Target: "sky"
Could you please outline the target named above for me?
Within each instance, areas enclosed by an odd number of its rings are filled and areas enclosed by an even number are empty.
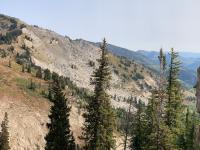
[[[200,0],[0,0],[0,13],[21,19],[22,20],[29,24],[35,25],[55,31],[63,35],[66,35],[73,39],[81,38],[87,40],[95,42],[99,42],[105,37],[109,43],[133,50],[159,50],[161,47],[167,51],[172,47],[179,51],[200,52]]]

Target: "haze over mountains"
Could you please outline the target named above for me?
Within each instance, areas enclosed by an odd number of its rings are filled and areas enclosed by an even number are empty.
[[[146,66],[147,67],[156,71],[158,71],[159,68],[158,59],[159,52],[155,51],[143,50],[139,50],[135,51],[120,47],[110,44],[108,44],[108,50],[112,52],[114,54],[119,56],[123,56],[131,60],[133,60],[137,62]],[[189,87],[193,87],[196,83],[196,72],[198,67],[200,63],[200,53],[188,52],[179,52],[180,59],[181,63],[182,69],[181,68],[180,78],[185,84],[185,85]],[[168,62],[169,60],[169,53],[167,52],[166,53]],[[97,46],[100,43],[96,43]]]
[[[109,51],[117,55],[126,57],[146,66],[156,71],[159,69],[158,58],[159,52],[155,51],[144,50],[140,50],[134,51],[124,48],[109,44],[108,47]],[[181,67],[180,78],[185,84],[185,85],[191,87],[195,85],[196,83],[196,72],[198,67],[200,63],[200,53],[188,52],[179,52],[180,59],[182,68]],[[167,61],[169,64],[169,53],[167,52],[165,52],[167,57]]]
[[[66,92],[69,93],[69,97],[72,107],[72,111],[70,117],[70,121],[74,133],[75,139],[78,144],[82,144],[79,138],[81,131],[81,126],[83,123],[83,119],[82,115],[83,111],[82,106],[85,102],[78,94],[88,93],[92,92],[92,87],[90,84],[90,78],[95,68],[98,68],[98,61],[100,54],[99,43],[94,43],[81,39],[73,40],[69,37],[60,35],[53,31],[36,26],[29,25],[18,19],[3,15],[0,15],[0,56],[2,57],[0,63],[0,81],[1,89],[0,96],[4,98],[0,104],[1,119],[4,111],[8,112],[10,121],[11,147],[18,149],[35,149],[39,146],[43,149],[45,144],[44,137],[47,131],[45,125],[48,121],[48,117],[50,102],[45,95],[48,91],[48,82],[41,79],[36,78],[36,72],[38,68],[47,69],[60,75],[67,77],[69,84]],[[111,85],[109,92],[111,96],[111,102],[113,107],[126,109],[129,105],[125,99],[133,95],[137,100],[141,100],[146,104],[151,93],[151,90],[158,86],[157,76],[158,70],[158,52],[142,51],[134,51],[108,44],[109,55],[110,67],[112,76]],[[181,80],[186,83],[191,87],[195,82],[195,71],[199,61],[199,57],[187,57],[187,54],[182,54],[181,58],[186,69],[182,70],[181,76]],[[32,73],[21,72],[24,64],[27,66],[32,65]],[[37,90],[32,90],[28,88],[30,81],[36,84]],[[194,94],[188,90],[185,94],[185,100],[188,97],[194,97]],[[120,136],[116,136],[117,142],[121,141]],[[12,67],[8,67],[9,61],[12,61]],[[29,121],[30,116],[32,121]]]

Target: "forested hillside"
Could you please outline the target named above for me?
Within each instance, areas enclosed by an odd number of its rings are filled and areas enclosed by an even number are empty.
[[[2,122],[2,128],[0,136],[0,149],[31,149],[36,150],[40,149],[51,150],[78,150],[82,149],[93,150],[109,150],[113,149],[120,150],[198,150],[198,145],[195,138],[196,130],[198,119],[195,108],[195,99],[194,90],[190,88],[185,88],[187,83],[192,85],[193,76],[181,63],[182,57],[172,48],[168,54],[161,50],[159,53],[151,53],[139,51],[134,52],[108,44],[105,39],[100,43],[96,44],[82,39],[73,40],[66,36],[60,35],[52,31],[33,25],[29,25],[15,18],[3,15],[0,15],[0,95],[1,99],[0,108],[0,118]],[[187,62],[188,68],[192,63]],[[184,74],[181,73],[185,70]]]

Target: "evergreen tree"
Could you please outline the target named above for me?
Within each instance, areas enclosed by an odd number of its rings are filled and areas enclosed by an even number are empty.
[[[60,76],[59,79],[61,86],[62,89],[65,89],[66,83],[65,78],[62,76]]]
[[[53,72],[52,75],[52,79],[53,81],[58,80],[59,80],[59,75],[57,73]]]
[[[48,99],[51,101],[53,98],[52,91],[52,87],[51,83],[49,83],[48,92],[49,90],[48,95]]]
[[[36,89],[36,85],[31,78],[30,81],[29,89],[34,90]]]
[[[146,137],[145,148],[149,150],[170,150],[174,149],[174,145],[172,143],[171,138],[172,134],[168,127],[165,123],[163,117],[163,116],[160,112],[160,107],[162,100],[161,102],[159,95],[160,97],[159,91],[156,90],[152,92],[152,96],[149,100],[147,108],[145,114],[146,125],[146,129],[144,131],[147,136]]]
[[[180,117],[179,114],[181,114],[182,108],[181,88],[178,78],[180,70],[180,62],[178,58],[178,54],[176,51],[175,53],[172,47],[170,55],[171,57],[169,69],[168,84],[167,90],[168,98],[167,100],[165,110],[166,108],[166,123],[169,127],[169,128],[173,129],[173,127],[177,127],[179,118]]]
[[[42,78],[42,71],[41,67],[39,67],[36,73],[36,77],[38,78]]]
[[[171,58],[170,59],[169,69],[169,73],[167,81],[167,99],[165,105],[165,123],[168,127],[170,130],[172,134],[171,133],[172,144],[178,149],[183,149],[184,145],[185,145],[184,134],[184,125],[182,121],[183,119],[184,121],[184,111],[182,101],[181,85],[179,79],[178,80],[180,69],[180,62],[178,58],[178,54],[176,51],[175,53],[172,47],[170,54]]]
[[[147,126],[146,130],[147,138],[147,144],[146,148],[150,150],[173,149],[173,145],[170,140],[171,138],[171,132],[165,124],[163,116],[164,112],[163,113],[164,103],[166,100],[166,83],[165,77],[166,61],[166,57],[161,48],[160,50],[160,54],[158,57],[160,65],[160,73],[159,77],[158,88],[152,91],[152,96],[149,100],[145,116],[146,116]]]
[[[53,106],[52,104],[50,112],[51,114],[49,116],[51,122],[47,124],[49,131],[45,138],[46,142],[45,150],[75,150],[76,146],[74,140],[74,138],[70,129],[69,117],[71,108],[67,105],[68,102],[63,93],[60,85],[59,80],[55,80],[52,88],[54,94],[52,102],[53,102]]]
[[[135,115],[135,118],[132,125],[133,128],[130,147],[131,150],[141,150],[145,149],[146,143],[146,137],[145,128],[147,127],[146,125],[145,118],[145,114],[144,112],[145,108],[140,99],[136,108],[137,108],[137,111]]]
[[[44,72],[44,80],[47,80],[45,81],[50,80],[51,80],[51,73],[49,69],[45,69]]]
[[[22,64],[22,71],[24,74],[25,71],[25,67],[23,62]]]
[[[94,72],[93,79],[91,83],[95,86],[94,90],[94,94],[92,98],[89,100],[87,108],[87,112],[84,114],[85,120],[83,131],[82,138],[84,138],[86,146],[84,147],[88,150],[109,150],[113,148],[115,144],[114,138],[113,136],[113,132],[115,125],[115,117],[114,112],[111,106],[110,97],[107,93],[108,88],[109,90],[111,76],[110,72],[108,59],[105,39],[104,38],[103,43],[101,46],[101,53],[102,51],[101,57],[99,61],[100,64],[98,68]]]
[[[4,118],[4,119],[1,125],[2,131],[0,134],[0,150],[10,150],[9,142],[9,138],[8,125],[8,116],[6,111]]]
[[[32,70],[31,65],[30,63],[27,67],[27,72],[30,73],[31,73]]]
[[[128,146],[129,141],[128,137],[130,133],[130,129],[131,121],[132,118],[131,117],[132,113],[131,110],[133,106],[133,97],[131,96],[128,100],[129,103],[129,107],[126,114],[124,124],[125,122],[124,132],[123,130],[124,134],[124,150],[126,150]]]
[[[196,144],[195,140],[196,142],[196,135],[195,133],[197,122],[195,110],[192,115],[190,111],[189,112],[189,107],[187,110],[185,122],[185,141],[184,150],[197,150]]]

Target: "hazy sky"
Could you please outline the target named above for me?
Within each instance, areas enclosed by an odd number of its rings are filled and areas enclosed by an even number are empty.
[[[172,47],[182,51],[187,51],[200,52],[200,0],[0,0],[0,13],[16,17],[30,24],[35,24],[55,31],[63,35],[67,35],[73,39],[80,38],[96,42],[101,41],[103,37],[107,38],[108,42],[120,46],[134,50],[142,49],[149,50],[158,50],[161,46],[166,50]]]

